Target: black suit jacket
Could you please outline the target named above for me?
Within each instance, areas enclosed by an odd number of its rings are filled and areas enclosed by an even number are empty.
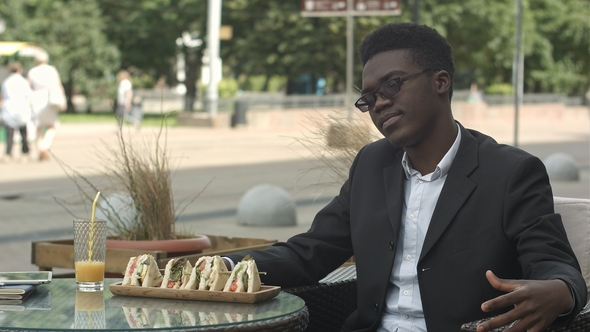
[[[539,159],[521,150],[496,143],[492,138],[460,126],[462,136],[458,152],[453,162],[433,214],[418,263],[418,277],[426,323],[429,331],[459,331],[461,324],[498,313],[485,314],[480,310],[481,303],[502,294],[491,286],[485,277],[486,270],[492,270],[499,278],[520,279],[563,279],[575,294],[575,307],[571,314],[557,320],[564,324],[581,310],[586,303],[587,289],[577,261],[571,249],[559,215],[554,213],[552,192],[544,165]],[[264,283],[288,287],[314,283],[339,266],[353,254],[357,261],[358,308],[346,321],[344,330],[372,330],[376,328],[383,309],[399,233],[404,197],[404,173],[401,165],[402,151],[383,139],[366,146],[359,152],[350,170],[349,178],[342,187],[338,196],[317,214],[309,231],[259,252],[251,252],[261,270],[269,272],[263,279]],[[241,260],[241,255],[229,255],[234,261]]]

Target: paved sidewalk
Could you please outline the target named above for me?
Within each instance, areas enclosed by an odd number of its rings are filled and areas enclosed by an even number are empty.
[[[333,196],[336,191],[324,188],[320,190],[313,186],[321,175],[317,172],[307,172],[313,166],[305,160],[311,153],[295,140],[302,137],[303,131],[295,128],[282,128],[267,130],[256,130],[245,128],[231,129],[187,128],[168,128],[166,145],[170,151],[171,163],[176,170],[173,181],[176,201],[187,200],[207,186],[201,196],[183,212],[178,224],[178,229],[188,229],[205,234],[252,237],[284,240],[293,234],[306,231],[311,222],[311,217],[327,200],[326,195]],[[20,270],[37,269],[30,262],[30,248],[32,240],[71,237],[71,222],[74,217],[63,207],[56,203],[56,198],[72,202],[78,199],[76,188],[55,159],[59,158],[63,163],[88,176],[97,175],[104,164],[104,155],[108,147],[117,147],[117,128],[113,125],[63,124],[59,129],[52,148],[55,158],[48,162],[41,163],[34,161],[24,164],[18,162],[19,156],[15,155],[15,162],[11,164],[0,164],[0,221],[3,225],[0,235],[0,270]],[[271,183],[286,189],[298,203],[298,226],[264,228],[237,226],[235,214],[239,200],[246,191],[254,186],[263,183]],[[130,133],[132,140],[137,142],[153,141],[158,128],[142,128],[141,133]],[[80,205],[66,205],[77,216],[89,216],[90,212]]]
[[[297,129],[287,129],[257,130],[245,128],[231,129],[222,129],[187,127],[167,128],[167,141],[163,138],[161,142],[167,144],[173,165],[183,168],[244,164],[290,160],[298,160],[310,154],[301,145],[295,144],[295,137],[302,137],[302,131]],[[114,124],[62,124],[58,130],[52,148],[52,153],[70,167],[87,174],[96,173],[96,168],[102,165],[101,161],[107,153],[107,148],[116,148],[117,140],[117,130]],[[26,164],[19,164],[19,145],[13,148],[15,162],[8,165],[0,165],[0,183],[63,177],[65,173],[55,160],[46,163],[30,162]],[[129,131],[131,141],[141,143],[156,140],[159,128],[155,127],[145,127],[138,133]],[[37,157],[37,152],[33,150],[30,157]]]
[[[173,184],[177,201],[190,197],[211,182],[201,196],[182,213],[178,225],[182,229],[187,229],[206,234],[253,237],[283,240],[308,228],[315,213],[337,193],[338,186],[317,186],[319,182],[330,181],[321,170],[314,169],[307,159],[312,157],[310,152],[295,139],[311,135],[309,130],[300,126],[267,129],[245,128],[231,129],[191,128],[168,128],[167,138],[172,164],[178,167]],[[71,237],[71,224],[73,216],[55,202],[55,198],[73,201],[77,196],[76,188],[55,160],[45,163],[33,161],[26,164],[18,164],[18,154],[14,164],[0,164],[0,221],[2,228],[0,235],[0,270],[22,270],[37,269],[30,262],[31,240]],[[573,156],[580,169],[581,179],[577,182],[553,182],[554,195],[589,198],[589,125],[587,116],[552,121],[544,119],[522,123],[520,129],[520,147],[544,159],[552,153],[564,152]],[[52,150],[55,156],[69,166],[87,175],[98,174],[104,158],[98,152],[117,145],[116,128],[114,124],[64,124],[59,128]],[[292,227],[249,227],[236,225],[236,209],[240,199],[247,190],[261,183],[275,184],[287,190],[296,202],[298,223]],[[513,129],[508,124],[496,121],[473,121],[467,118],[457,118],[465,125],[493,136],[501,143],[513,144]],[[157,128],[143,128],[140,133],[131,133],[132,140],[141,141],[154,138]],[[76,215],[90,216],[82,206],[69,206]]]

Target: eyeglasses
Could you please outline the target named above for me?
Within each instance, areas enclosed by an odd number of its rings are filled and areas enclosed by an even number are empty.
[[[405,81],[411,77],[422,73],[428,71],[437,71],[433,69],[422,69],[422,70],[403,76],[392,79],[385,82],[380,85],[374,90],[361,96],[355,103],[355,106],[362,112],[366,112],[373,109],[375,106],[377,95],[383,99],[390,99],[399,92],[404,81]]]

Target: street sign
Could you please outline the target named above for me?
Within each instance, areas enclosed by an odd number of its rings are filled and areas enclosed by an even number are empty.
[[[348,0],[301,0],[301,12],[302,16],[311,17],[334,16],[346,16],[350,15],[355,16],[395,16],[401,14],[401,0],[352,0],[352,8],[348,9]]]
[[[347,0],[301,0],[301,9],[303,13],[309,13],[332,12],[339,12],[346,11],[347,7]]]

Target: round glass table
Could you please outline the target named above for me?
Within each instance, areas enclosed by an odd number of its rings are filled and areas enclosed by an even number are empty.
[[[254,304],[215,302],[135,297],[113,295],[108,289],[109,284],[121,281],[121,279],[105,279],[105,291],[90,293],[76,291],[75,279],[54,279],[50,284],[42,285],[21,304],[16,305],[0,305],[0,331],[61,331],[84,330],[123,331],[209,331],[257,331],[261,330],[282,331],[303,331],[308,323],[308,313],[303,300],[297,296],[284,292],[269,300]]]

